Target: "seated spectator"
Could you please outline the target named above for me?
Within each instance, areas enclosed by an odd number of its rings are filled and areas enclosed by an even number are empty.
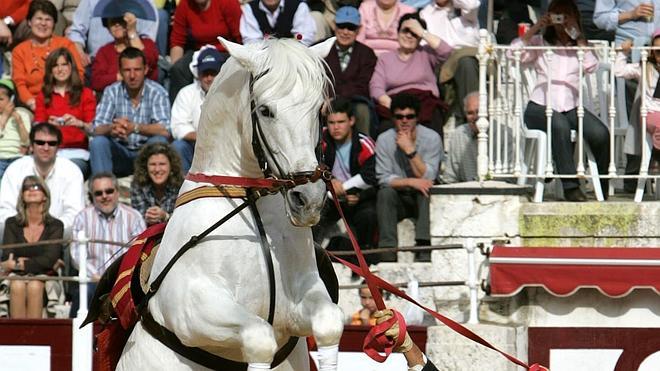
[[[420,17],[427,23],[429,33],[437,36],[453,49],[447,60],[443,65],[440,75],[440,83],[444,84],[450,82],[455,92],[454,108],[457,124],[465,121],[462,103],[469,92],[478,90],[479,76],[479,68],[476,56],[479,43],[479,28],[478,13],[480,0],[436,0],[431,4],[427,5],[420,13]]]
[[[192,162],[197,133],[197,129],[201,113],[201,106],[210,87],[227,58],[226,54],[218,52],[213,45],[208,45],[196,52],[190,67],[191,71],[195,77],[195,81],[179,91],[172,107],[171,123],[172,135],[175,140],[172,144],[181,157],[183,173],[187,175]]]
[[[447,159],[444,174],[438,179],[444,183],[454,183],[475,181],[479,180],[477,163],[478,145],[477,137],[479,133],[476,123],[478,118],[479,108],[479,91],[470,92],[465,98],[463,104],[466,115],[467,121],[464,125],[458,125],[452,133],[449,140]],[[512,143],[510,130],[507,126],[499,129],[504,132],[507,143]],[[497,130],[488,133],[489,140],[494,143],[498,143]],[[513,161],[513,146],[509,144],[507,156],[508,161]],[[498,147],[494,144],[494,149]],[[500,159],[505,158],[501,155]]]
[[[144,36],[139,36],[136,29],[137,19],[132,13],[126,13],[123,18],[103,18],[102,23],[110,33],[114,40],[99,49],[92,63],[92,76],[90,80],[90,85],[92,89],[98,92],[102,92],[107,86],[122,79],[118,66],[119,54],[128,47],[133,47],[143,51],[147,60],[148,76],[151,80],[158,81],[158,51],[154,41]]]
[[[50,191],[41,177],[33,175],[24,178],[21,182],[21,192],[17,199],[15,209],[17,214],[6,219],[3,237],[3,244],[26,243],[62,239],[64,226],[62,222],[50,215],[49,210],[51,202]],[[62,245],[56,243],[34,247],[20,247],[3,250],[3,260],[1,264],[3,270],[24,276],[35,276],[53,273],[53,269],[57,260],[62,256]],[[44,303],[44,281],[36,279],[23,281],[11,281],[10,288],[10,318],[42,318]]]
[[[68,159],[56,155],[59,145],[62,141],[62,134],[57,126],[47,123],[40,123],[33,126],[29,135],[31,156],[24,156],[10,164],[0,182],[0,222],[4,220],[15,212],[16,201],[20,193],[22,181],[26,176],[31,175],[42,177],[51,191],[49,213],[64,223],[65,236],[69,237],[74,216],[84,208],[83,177],[78,167]]]
[[[400,20],[402,16],[416,12],[415,8],[404,4],[397,0],[376,0],[362,2],[359,8],[363,25],[358,33],[357,40],[373,49],[377,56],[390,51],[396,51],[399,46],[398,39],[398,30],[397,25],[400,25]]]
[[[547,131],[545,109],[549,103],[552,110],[552,131],[551,136],[552,154],[557,174],[567,175],[576,174],[576,169],[571,130],[577,130],[578,121],[577,114],[578,91],[582,87],[577,79],[579,64],[576,50],[556,50],[550,67],[546,61],[541,50],[522,50],[521,61],[522,65],[533,65],[537,75],[536,84],[532,92],[524,114],[524,120],[528,128]],[[587,46],[580,24],[580,14],[572,0],[554,0],[550,5],[547,13],[520,38],[514,40],[511,46]],[[605,175],[609,162],[609,132],[606,126],[593,114],[585,109],[583,123],[583,137],[595,156],[599,172]],[[586,202],[586,197],[579,187],[579,180],[575,178],[561,178],[566,201]],[[584,57],[583,73],[592,73],[598,66],[598,60],[593,51],[587,50]],[[552,101],[548,102],[546,96],[548,68],[552,68],[551,77]],[[551,14],[564,14],[563,22],[552,22]],[[607,194],[607,180],[601,178],[603,193]],[[545,30],[542,35],[536,35],[541,29]]]
[[[29,114],[24,108],[15,108],[14,99],[15,94],[14,85],[10,80],[2,79],[0,82],[0,180],[6,169],[11,163],[27,153],[29,143],[30,119]]]
[[[67,38],[74,42],[77,49],[81,57],[83,69],[87,67],[95,56],[100,48],[109,43],[113,42],[113,38],[109,31],[104,27],[101,17],[96,17],[92,16],[94,9],[101,0],[81,0],[73,16],[73,22],[67,32]],[[136,29],[138,35],[152,40],[156,39],[158,27],[158,20],[154,21],[141,19],[138,19]],[[146,2],[154,7],[154,12],[157,13],[157,9],[151,0]],[[115,4],[121,4],[121,2],[116,2]]]
[[[325,60],[328,65],[331,78],[334,78],[334,91],[337,97],[349,99],[353,101],[356,120],[356,127],[361,133],[371,134],[371,119],[370,111],[374,112],[370,108],[371,102],[369,98],[369,82],[373,73],[377,59],[372,49],[356,40],[357,35],[361,27],[361,18],[356,7],[346,6],[338,9],[336,19],[337,24],[335,33],[336,37],[335,48],[331,49]]]
[[[216,37],[220,36],[235,43],[241,43],[241,33],[240,28],[241,10],[239,2],[232,0],[182,0],[178,5],[175,11],[170,41],[170,57],[173,64],[170,70],[170,87],[169,92],[170,102],[174,102],[179,90],[193,82],[193,76],[189,69],[189,65],[192,61],[193,52],[208,44],[214,45],[221,52],[227,52]]]
[[[3,77],[4,52],[12,46],[14,40],[13,33],[16,28],[26,17],[30,1],[28,0],[14,0],[12,1],[4,1],[0,3],[0,77]]]
[[[135,161],[135,171],[131,188],[131,206],[140,212],[148,226],[168,220],[174,208],[179,189],[183,181],[183,177],[180,158],[174,149],[166,143],[152,143],[142,149]]]
[[[308,46],[315,42],[316,24],[310,13],[309,7],[304,1],[298,0],[255,0],[241,6],[243,15],[242,13],[240,24],[240,31],[242,39],[245,44],[261,41],[269,37],[286,38],[296,38],[304,44]]]
[[[128,47],[121,52],[119,58],[119,70],[123,80],[116,82],[106,88],[100,103],[97,108],[94,124],[94,138],[90,144],[90,159],[92,174],[103,172],[112,172],[118,176],[127,176],[133,172],[133,162],[139,150],[145,143],[162,142],[167,142],[169,137],[170,117],[170,106],[165,89],[157,83],[144,77],[147,73],[146,58],[142,51],[132,47]]]
[[[76,48],[70,40],[53,34],[54,25],[58,17],[57,12],[53,4],[46,0],[33,0],[30,5],[27,17],[31,32],[30,38],[17,45],[12,52],[12,76],[20,101],[34,112],[36,108],[36,98],[42,87],[46,70],[45,63],[47,57],[51,51],[62,47],[66,48],[71,52],[80,76],[84,76],[84,71]]]
[[[351,316],[350,325],[375,326],[377,319],[374,314],[378,311],[376,304],[370,291],[368,287],[359,287],[360,302],[362,307],[356,312]],[[380,288],[381,295],[383,292]],[[361,283],[364,284],[364,281]]]
[[[78,236],[79,232],[83,231],[88,239],[95,240],[110,241],[125,244],[138,235],[146,228],[143,218],[138,211],[129,206],[119,203],[119,189],[117,179],[112,173],[97,173],[89,181],[89,196],[93,203],[76,215],[73,226],[73,236]],[[87,258],[86,265],[88,278],[98,281],[105,270],[128,249],[124,246],[89,242],[87,246]],[[73,265],[77,270],[80,266],[79,252],[80,246],[74,241],[71,245],[71,257]],[[79,294],[74,289],[72,293],[72,305],[70,313],[71,318],[75,317],[79,306]],[[88,283],[88,301],[90,303],[96,288],[96,283]],[[79,285],[73,285],[76,289]]]
[[[331,182],[347,220],[361,248],[366,250],[375,246],[376,226],[374,222],[376,218],[376,189],[377,181],[375,173],[375,144],[372,139],[355,129],[355,119],[350,101],[339,97],[331,103],[331,110],[327,118],[327,129],[324,130],[322,143],[324,159],[333,176]],[[321,220],[313,229],[315,242],[321,243],[327,234],[327,230],[336,224],[340,217],[332,199],[327,199],[321,214]],[[345,249],[352,250],[352,246],[348,242]],[[329,246],[329,250],[338,246]],[[344,249],[343,245],[338,249]]]
[[[643,93],[639,92],[640,97],[644,93],[647,107],[646,128],[647,132],[652,138],[653,147],[652,156],[652,160],[649,171],[653,174],[660,174],[660,88],[658,82],[660,78],[660,49],[649,51],[647,64],[646,89]],[[642,67],[641,63],[625,63],[632,47],[632,40],[622,43],[622,51],[617,54],[614,70],[615,76],[627,79],[639,80],[642,76]],[[660,27],[654,34],[650,45],[660,48]],[[638,90],[642,90],[642,84],[638,83]],[[635,122],[641,122],[641,117],[640,120]]]
[[[432,130],[417,124],[417,118],[420,111],[420,101],[414,96],[403,93],[392,98],[391,107],[395,126],[380,135],[376,144],[376,173],[380,187],[377,197],[377,213],[379,232],[379,248],[392,248],[398,246],[397,223],[404,218],[412,217],[415,221],[415,238],[417,246],[426,246],[430,244],[429,203],[429,192],[437,175],[443,155],[443,146],[439,135]],[[430,253],[416,252],[416,258],[420,261],[430,261]],[[387,260],[396,261],[396,253],[388,253]]]
[[[36,100],[35,122],[46,122],[60,127],[62,135],[62,141],[59,146],[58,155],[69,159],[79,167],[85,179],[89,176],[90,171],[89,167],[88,136],[91,131],[96,108],[96,100],[93,92],[88,88],[83,86],[82,80],[78,73],[77,65],[69,50],[65,48],[60,48],[50,53],[46,61],[46,70],[43,87]]]
[[[444,104],[440,99],[434,68],[450,54],[451,48],[437,36],[425,30],[426,24],[417,14],[406,14],[399,20],[398,49],[381,55],[378,61],[370,83],[370,94],[378,103],[378,112],[383,120],[389,120],[391,115],[390,105],[393,95],[403,92],[414,95],[422,102],[416,121],[431,128],[441,135],[444,122],[443,112],[446,108]],[[389,129],[392,123],[380,123],[379,132]],[[420,46],[420,40],[426,41],[426,45]]]

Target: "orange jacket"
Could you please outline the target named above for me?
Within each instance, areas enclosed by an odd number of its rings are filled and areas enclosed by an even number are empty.
[[[31,39],[26,40],[17,45],[12,52],[12,79],[15,84],[19,99],[24,103],[31,99],[35,99],[41,90],[43,84],[45,73],[45,60],[49,52],[65,46],[72,54],[77,66],[81,79],[84,80],[84,69],[82,66],[80,57],[74,43],[65,37],[56,36],[52,36],[49,45],[41,47],[34,46]]]

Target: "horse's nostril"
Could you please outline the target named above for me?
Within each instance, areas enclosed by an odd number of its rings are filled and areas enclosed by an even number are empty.
[[[291,201],[294,206],[298,207],[302,207],[306,204],[305,203],[304,197],[302,193],[298,191],[291,191],[289,195]]]

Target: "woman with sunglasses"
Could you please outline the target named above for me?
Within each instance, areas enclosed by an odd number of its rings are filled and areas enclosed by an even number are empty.
[[[416,9],[397,0],[377,0],[373,1],[365,1],[361,3],[359,10],[363,24],[358,35],[357,40],[373,49],[377,56],[390,51],[394,51],[398,48],[397,39],[397,25],[403,15],[415,13]]]
[[[80,76],[84,76],[84,71],[80,62],[80,57],[74,43],[67,38],[54,35],[53,31],[58,16],[56,8],[49,0],[33,0],[29,7],[27,18],[31,33],[30,38],[17,45],[12,52],[12,79],[15,84],[20,101],[33,111],[36,109],[36,98],[42,87],[46,70],[45,63],[47,56],[56,49],[63,47],[71,52]]]
[[[118,70],[118,64],[119,54],[125,49],[129,47],[134,47],[143,51],[145,55],[148,68],[147,77],[154,81],[158,81],[158,61],[159,53],[155,42],[147,37],[139,35],[137,31],[137,19],[135,15],[127,12],[122,18],[103,18],[102,22],[112,36],[114,40],[100,48],[97,53],[92,64],[92,77],[90,83],[91,88],[95,91],[101,92],[108,86],[115,82],[123,80]]]
[[[131,206],[140,212],[148,226],[158,223],[167,221],[173,211],[178,192],[183,180],[181,160],[177,152],[169,145],[165,143],[152,143],[143,147],[135,161],[135,169],[131,191]]]
[[[370,82],[370,93],[376,102],[378,111],[382,121],[378,132],[383,132],[393,126],[388,122],[391,116],[390,107],[392,96],[404,92],[415,96],[420,100],[421,104],[418,121],[439,133],[442,137],[443,115],[445,104],[440,100],[438,87],[435,71],[436,66],[447,58],[453,49],[437,36],[427,31],[425,21],[420,18],[418,14],[406,14],[400,18],[398,29],[398,48],[394,51],[383,54],[379,58]],[[422,39],[427,43],[421,46]]]
[[[88,138],[87,134],[92,132],[92,123],[95,115],[96,105],[96,100],[92,90],[83,86],[82,79],[78,73],[76,63],[70,51],[65,48],[59,48],[50,54],[46,60],[46,71],[42,90],[37,97],[36,103],[35,122],[47,122],[58,127],[62,134],[62,141],[59,145],[58,155],[69,159],[79,167],[85,179],[88,177],[90,170],[89,165]]]
[[[35,176],[27,176],[23,181],[21,191],[17,201],[17,215],[6,219],[3,240],[3,245],[19,243],[34,243],[43,241],[63,239],[63,223],[50,215],[48,211],[50,204],[50,193],[42,178]],[[57,243],[45,245],[13,248],[4,250],[3,259],[0,268],[6,273],[25,276],[35,276],[47,274],[52,274],[54,265],[61,256],[62,245]],[[44,303],[44,280],[10,280],[10,318],[42,318]]]

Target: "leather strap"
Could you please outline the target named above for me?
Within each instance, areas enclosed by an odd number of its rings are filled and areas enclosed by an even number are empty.
[[[148,333],[167,347],[178,354],[196,363],[212,370],[233,371],[242,371],[247,370],[248,364],[243,362],[234,361],[226,359],[197,347],[189,347],[183,344],[174,333],[169,330],[155,321],[148,311],[142,315],[141,320],[142,325]],[[298,337],[290,337],[286,344],[279,349],[275,355],[270,368],[275,368],[285,360],[291,353],[295,347],[299,339]]]

